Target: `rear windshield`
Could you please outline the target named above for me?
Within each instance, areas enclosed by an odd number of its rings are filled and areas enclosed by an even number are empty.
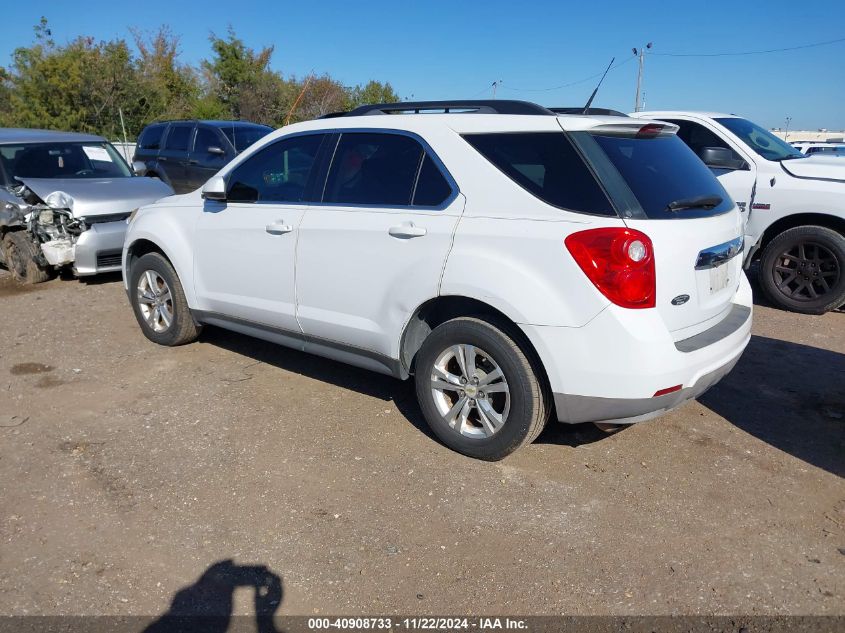
[[[536,133],[508,133],[474,134],[464,136],[465,140],[512,180],[538,198],[555,207],[578,212],[606,216],[615,216],[616,212],[592,173],[565,134],[558,132],[540,132]]]
[[[0,161],[10,183],[16,178],[82,179],[130,177],[131,173],[125,161],[108,142],[72,142],[13,144],[0,146]]]
[[[272,131],[272,128],[264,126],[247,126],[240,125],[236,126],[223,126],[220,128],[226,136],[237,152],[241,152],[251,145],[265,136]]]
[[[646,217],[651,219],[696,218],[715,216],[728,211],[733,207],[733,202],[726,191],[712,173],[684,142],[675,135],[650,138],[638,138],[618,136],[604,136],[596,134],[592,136],[624,179],[639,203]]]

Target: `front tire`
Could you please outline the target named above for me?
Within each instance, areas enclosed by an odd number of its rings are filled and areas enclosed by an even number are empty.
[[[50,269],[40,266],[37,260],[37,246],[31,241],[26,233],[22,231],[11,231],[2,240],[5,264],[15,280],[19,283],[25,285],[31,285],[48,281],[51,275]]]
[[[129,285],[130,301],[137,320],[145,336],[150,340],[158,344],[168,346],[176,346],[192,342],[198,338],[200,328],[193,320],[180,280],[170,262],[160,253],[147,253],[132,264],[129,273]]]
[[[422,412],[431,429],[445,445],[467,456],[489,461],[500,460],[535,439],[545,426],[551,411],[551,398],[537,360],[527,345],[521,346],[505,330],[479,318],[461,317],[446,322],[434,329],[424,342],[417,356],[415,381],[417,396]]]
[[[777,236],[766,246],[761,259],[761,285],[768,298],[779,307],[796,312],[808,314],[821,314],[845,304],[845,237],[832,229],[820,226],[800,226],[785,231]]]

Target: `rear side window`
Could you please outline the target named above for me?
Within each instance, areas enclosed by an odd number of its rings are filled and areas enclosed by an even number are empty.
[[[161,139],[166,128],[166,124],[153,124],[145,128],[138,140],[138,149],[156,150],[160,148]]]
[[[686,219],[715,216],[730,210],[733,206],[732,200],[714,175],[683,141],[674,135],[652,138],[640,138],[592,135],[595,140],[621,175],[637,199],[647,217],[653,219]],[[690,202],[716,196],[722,201],[712,208],[692,206],[673,211],[669,208],[672,203]]]
[[[187,151],[191,132],[193,128],[193,125],[176,124],[172,124],[165,140],[165,150]]]
[[[361,204],[391,206],[406,206],[411,204],[414,187],[424,151],[419,142],[407,136],[383,133],[343,133],[338,143],[327,181],[323,201],[331,203]]]
[[[604,192],[579,154],[563,133],[550,132],[528,133],[502,133],[465,135],[464,139],[488,160],[519,185],[544,202],[559,208],[584,213],[607,216],[616,216],[616,212]]]
[[[227,199],[232,202],[300,202],[304,200],[316,158],[324,135],[315,134],[292,137],[271,144],[251,156],[232,171],[228,181]]]
[[[414,192],[412,206],[439,206],[447,200],[453,192],[451,187],[431,157],[426,154],[422,163]]]

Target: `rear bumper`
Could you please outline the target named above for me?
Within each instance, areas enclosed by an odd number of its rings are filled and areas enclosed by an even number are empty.
[[[78,276],[86,276],[121,270],[121,259],[124,240],[127,228],[126,220],[94,224],[80,235],[75,245],[74,273]]]
[[[537,350],[549,376],[559,421],[567,423],[598,422],[633,423],[653,418],[701,395],[729,372],[737,362],[750,339],[752,308],[751,288],[743,275],[737,292],[723,319],[704,332],[683,340],[675,341],[655,310],[642,311],[608,308],[582,328],[521,326]],[[680,385],[680,390],[654,398],[656,392]]]

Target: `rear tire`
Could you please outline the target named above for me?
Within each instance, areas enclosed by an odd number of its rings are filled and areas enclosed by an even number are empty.
[[[50,269],[40,266],[37,260],[37,246],[31,241],[26,233],[22,231],[13,231],[6,234],[2,243],[5,264],[9,271],[17,282],[24,285],[31,285],[44,282],[50,279],[51,275]]]
[[[505,330],[479,318],[461,317],[446,322],[434,329],[425,340],[417,356],[415,380],[417,397],[423,414],[431,429],[446,446],[465,455],[487,461],[501,460],[521,447],[534,441],[543,429],[551,413],[551,395],[546,387],[539,362],[527,345],[523,348]]]
[[[158,344],[168,346],[176,346],[192,342],[197,339],[201,328],[193,319],[180,281],[172,265],[163,255],[153,252],[142,256],[132,264],[129,273],[129,287],[130,301],[137,320],[145,336],[150,340]]]
[[[769,242],[762,255],[760,267],[761,285],[768,298],[776,305],[784,309],[807,314],[821,314],[845,304],[845,236],[831,229],[820,226],[801,226],[784,231]]]

